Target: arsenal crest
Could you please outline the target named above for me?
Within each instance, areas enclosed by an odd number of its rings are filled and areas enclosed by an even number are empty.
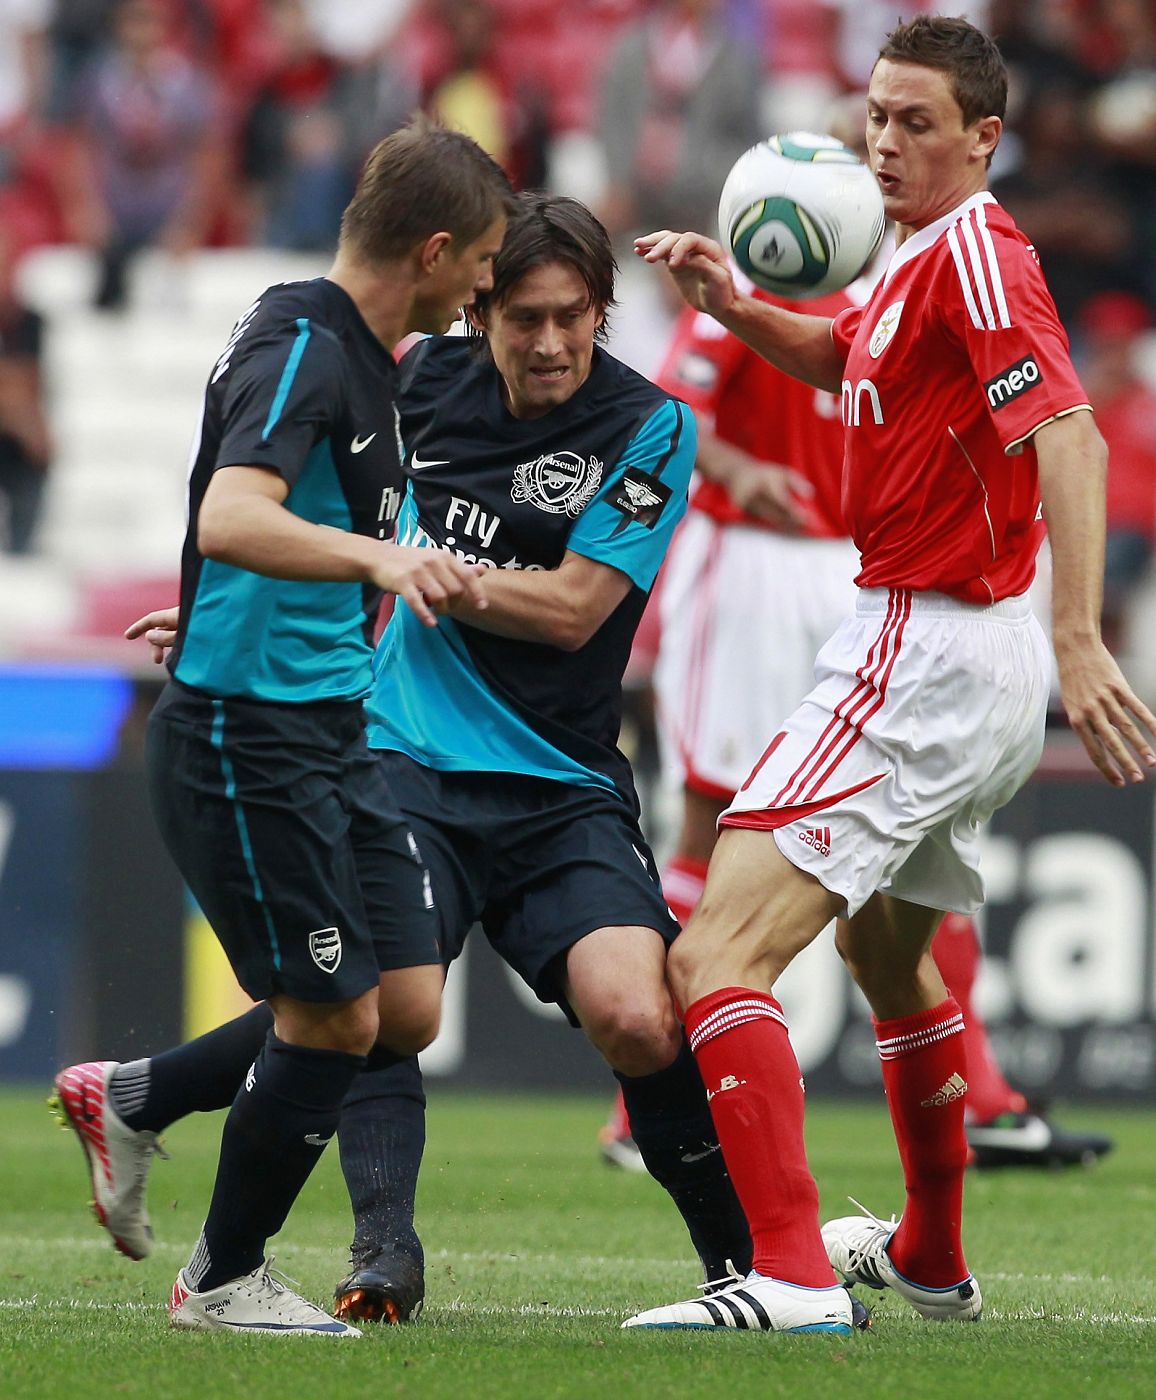
[[[324,972],[331,974],[335,972],[341,960],[342,947],[339,929],[332,927],[311,932],[308,939],[309,952],[316,965]]]
[[[515,466],[510,495],[515,502],[527,502],[548,513],[577,517],[593,497],[602,479],[603,465],[597,458],[584,459],[571,451],[555,453]]]

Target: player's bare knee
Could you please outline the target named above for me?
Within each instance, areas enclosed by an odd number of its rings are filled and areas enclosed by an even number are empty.
[[[598,1008],[584,1023],[590,1039],[613,1068],[627,1075],[638,1076],[655,1073],[669,1065],[676,1058],[681,1042],[681,1028],[673,1008],[668,1001],[643,1004],[622,1001]]]
[[[353,1055],[366,1055],[374,1044],[378,1029],[378,1018],[377,1009],[372,999],[364,998],[353,1002],[330,1021],[328,1028],[333,1042],[331,1048]]]
[[[381,1020],[376,1043],[396,1054],[406,1056],[417,1054],[427,1048],[437,1036],[440,1026],[440,998],[412,1006]]]

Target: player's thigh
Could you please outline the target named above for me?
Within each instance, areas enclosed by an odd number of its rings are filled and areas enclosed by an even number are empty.
[[[432,874],[410,821],[402,812],[377,753],[366,749],[351,766],[342,793],[349,813],[351,846],[379,970],[384,973],[413,968],[441,967],[441,961]]]
[[[310,715],[269,713],[271,707],[211,706],[176,694],[154,710],[148,729],[148,765],[154,812],[169,850],[224,949],[244,990],[258,1000],[281,994],[303,1002],[334,1003],[355,999],[377,984],[378,970],[359,884],[342,789],[345,752],[358,733],[353,717],[341,711],[322,734]]]
[[[572,947],[600,929],[640,928],[653,931],[664,943],[673,940],[679,927],[663,896],[655,860],[632,814],[620,800],[599,790],[555,784],[542,785],[548,799],[535,811],[525,810],[508,829],[496,855],[494,894],[485,909],[482,926],[495,949],[543,1001],[557,1001],[576,1023],[565,989],[566,959]]]
[[[821,885],[816,877],[796,867],[780,853],[772,832],[727,828],[722,832],[710,865],[703,895],[693,915],[671,950],[668,966],[671,988],[683,1008],[698,998],[727,986],[743,986],[769,990],[794,957],[812,941],[841,908],[842,900]]]
[[[460,955],[470,929],[480,916],[486,885],[486,842],[477,835],[478,823],[472,823],[468,791],[460,791],[454,780],[462,775],[445,774],[426,768],[400,753],[384,751],[379,756],[381,773],[415,843],[421,865],[428,873],[427,893],[432,897],[439,956],[444,968]]]

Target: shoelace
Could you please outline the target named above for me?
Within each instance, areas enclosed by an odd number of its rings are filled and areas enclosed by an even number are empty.
[[[874,1227],[864,1238],[861,1244],[850,1244],[847,1268],[849,1272],[858,1273],[866,1266],[869,1274],[881,1283],[878,1267],[873,1257],[873,1253],[882,1240],[890,1236],[898,1222],[893,1212],[889,1221],[882,1220],[855,1198],[848,1196],[849,1200]]]
[[[728,1258],[726,1262],[727,1273],[717,1279],[704,1281],[696,1287],[707,1297],[723,1289],[743,1282],[743,1276],[737,1270],[732,1260]]]

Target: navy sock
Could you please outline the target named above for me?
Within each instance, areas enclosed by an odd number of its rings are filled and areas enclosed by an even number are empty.
[[[343,1098],[366,1060],[361,1056],[285,1044],[270,1031],[265,1046],[235,1098],[223,1129],[219,1162],[211,1203],[201,1237],[187,1269],[193,1287],[203,1292],[258,1268],[264,1258],[267,1239],[278,1232],[328,1141],[335,1134]]]
[[[132,1129],[159,1132],[191,1112],[223,1109],[232,1104],[250,1066],[260,1053],[274,1021],[269,1005],[262,1003],[228,1023],[193,1040],[147,1059],[125,1063],[114,1072],[109,1089],[112,1106],[120,1118]]]
[[[635,1078],[616,1073],[623,1090],[633,1138],[651,1175],[666,1189],[682,1216],[708,1281],[726,1276],[728,1260],[744,1277],[751,1269],[752,1247],[748,1225],[725,1165],[698,1068],[685,1040],[678,1057],[669,1067],[652,1075]]]
[[[422,1247],[413,1223],[417,1181],[425,1144],[425,1097],[417,1057],[401,1059],[378,1047],[371,1053],[365,1070],[356,1077],[344,1101],[338,1130],[341,1163],[353,1209],[355,1226],[350,1259],[355,1270],[381,1255],[404,1255],[421,1269],[424,1262]]]

